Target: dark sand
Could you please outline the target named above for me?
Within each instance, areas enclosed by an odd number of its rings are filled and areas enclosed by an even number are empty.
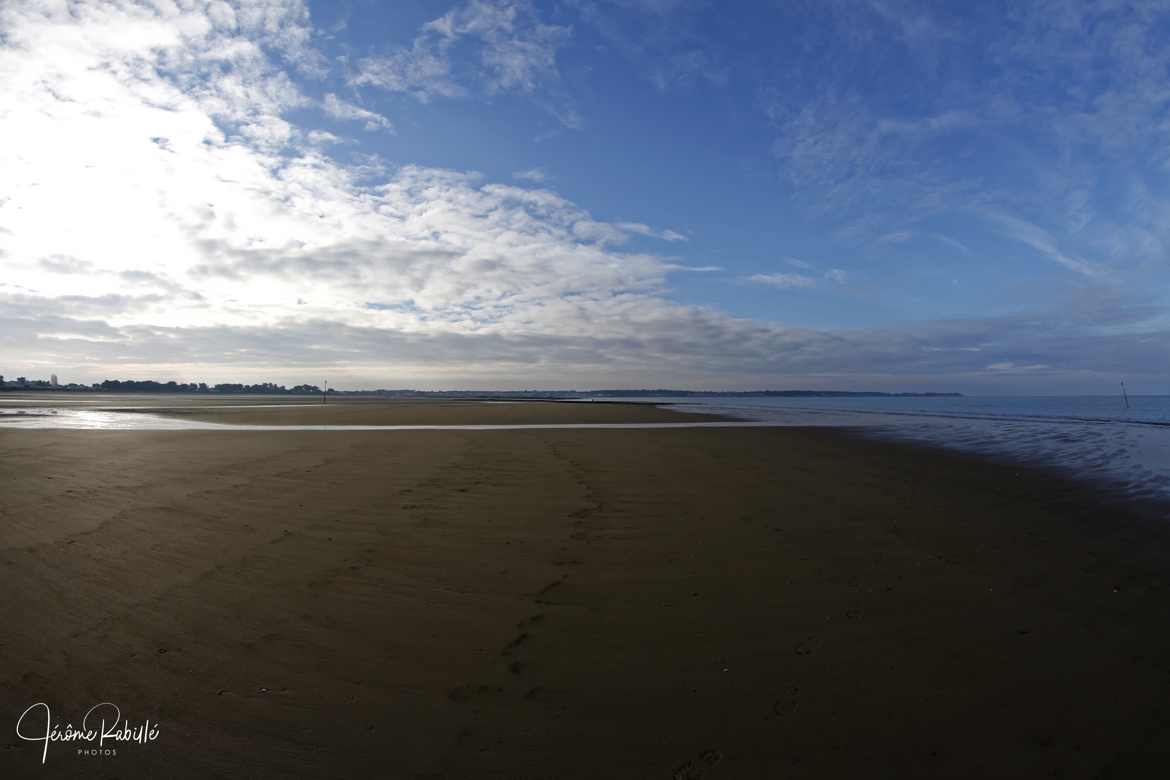
[[[328,404],[286,403],[276,407],[206,405],[195,408],[144,407],[141,412],[216,423],[255,425],[423,425],[604,423],[685,422],[712,421],[726,419],[715,415],[702,415],[659,408],[651,404],[603,402],[497,402],[413,400],[373,402],[345,399],[332,401]]]
[[[1099,503],[1083,488],[1032,472],[815,429],[452,432],[121,432],[4,430],[0,430],[0,694],[0,777],[754,778],[759,777],[1140,777],[1169,767],[1170,533],[1163,525]],[[116,758],[78,758],[73,745],[53,744],[42,768],[39,745],[15,739],[15,718],[32,702],[47,701],[62,724],[107,699],[133,721],[162,720],[157,743],[119,746]]]

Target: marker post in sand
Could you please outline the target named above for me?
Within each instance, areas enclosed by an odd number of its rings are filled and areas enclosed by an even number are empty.
[[[1128,397],[1124,383],[1124,380],[1120,383],[1124,402],[1126,410],[1130,409],[1130,405],[1128,399]]]
[[[324,383],[324,387],[323,391],[322,402],[323,404],[327,404],[327,400],[328,384],[327,379]]]

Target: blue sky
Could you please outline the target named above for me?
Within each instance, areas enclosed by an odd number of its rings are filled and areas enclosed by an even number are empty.
[[[1170,202],[1170,6],[1162,2],[920,3],[886,0],[754,3],[642,0],[343,2],[125,2],[14,4],[0,9],[0,125],[7,129],[0,189],[0,368],[91,381],[114,376],[302,382],[325,373],[352,387],[489,387],[640,386],[959,390],[969,392],[1111,392],[1122,377],[1137,391],[1165,393],[1170,384],[1166,305]]]

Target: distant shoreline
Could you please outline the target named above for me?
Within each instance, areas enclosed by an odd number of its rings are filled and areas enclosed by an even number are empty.
[[[818,390],[777,390],[735,391],[659,389],[539,390],[453,390],[431,391],[401,389],[395,390],[341,390],[329,389],[326,394],[333,396],[389,398],[506,399],[553,400],[599,397],[606,398],[647,398],[730,397],[734,398],[763,397],[896,398],[965,397],[960,392],[897,392]],[[46,392],[96,394],[106,393],[148,395],[185,395],[208,396],[255,395],[314,397],[325,394],[322,390],[310,391],[281,390],[269,387],[262,390],[242,389],[236,384],[229,389],[173,389],[165,387],[128,389],[113,387],[76,387],[0,386],[0,392]]]

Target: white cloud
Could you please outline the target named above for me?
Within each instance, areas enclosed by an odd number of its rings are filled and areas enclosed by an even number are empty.
[[[48,257],[44,257],[39,260],[40,267],[51,272],[62,273],[85,273],[93,268],[92,263],[65,255],[55,255]]]
[[[1042,228],[1026,220],[1010,215],[987,210],[984,215],[1000,228],[1003,235],[1025,245],[1069,270],[1088,277],[1098,277],[1104,274],[1101,268],[1075,255],[1062,251],[1058,246],[1054,236]]]
[[[747,277],[749,281],[759,284],[783,288],[808,288],[815,287],[818,282],[817,276],[811,275],[818,272],[823,280],[835,284],[845,284],[851,276],[845,270],[837,268],[831,268],[820,273],[816,265],[801,259],[793,257],[787,257],[783,259],[786,264],[800,269],[807,273],[761,273]]]
[[[688,237],[674,230],[667,229],[665,230],[656,230],[642,223],[626,222],[616,223],[616,227],[628,233],[650,237],[670,242],[688,241]]]
[[[333,134],[327,131],[313,130],[306,133],[306,138],[310,143],[317,144],[335,144],[344,143],[344,140]]]
[[[969,256],[974,254],[970,247],[958,240],[943,234],[935,233],[930,233],[929,236],[935,240],[947,246],[959,251],[963,254]]]
[[[981,120],[967,111],[950,110],[937,114],[912,118],[881,118],[876,123],[875,131],[884,134],[900,135],[917,138],[969,128],[979,124]]]
[[[423,36],[416,40],[411,48],[394,51],[388,54],[362,59],[349,79],[351,86],[374,86],[388,91],[409,93],[425,102],[436,96],[451,98],[466,95],[466,90],[454,81],[451,74],[451,63],[445,51],[433,45],[429,36]]]
[[[1050,368],[1048,365],[1039,363],[1021,365],[1008,361],[1003,361],[990,364],[986,366],[987,370],[995,372],[1010,372],[1027,373],[1046,370]]]
[[[781,288],[809,288],[816,285],[816,278],[807,275],[794,273],[761,273],[748,276],[749,281],[759,284]]]
[[[365,129],[370,131],[380,129],[393,130],[393,125],[386,117],[339,98],[336,94],[327,93],[322,102],[322,107],[326,114],[336,119],[360,121],[365,123]]]
[[[435,97],[461,97],[480,89],[490,94],[508,92],[536,96],[539,91],[547,93],[538,101],[566,127],[579,128],[582,121],[559,87],[558,50],[570,36],[571,28],[541,22],[533,6],[524,0],[469,0],[456,8],[424,25],[410,46],[359,60],[349,78],[351,86],[371,86],[394,92],[405,92],[425,101]],[[461,67],[468,58],[474,64],[469,68]],[[459,56],[466,51],[466,59]]]
[[[543,168],[539,167],[517,171],[513,173],[513,178],[520,180],[529,181],[536,183],[544,182],[547,178],[547,175]]]
[[[657,58],[650,68],[649,79],[658,91],[664,94],[676,88],[689,87],[698,82],[704,82],[717,87],[725,87],[730,77],[729,69],[717,63],[709,52],[699,49],[689,49]]]
[[[198,343],[189,359],[239,363],[255,347],[230,347],[242,334],[294,362],[322,358],[303,325],[317,321],[358,342],[451,338],[451,343],[511,345],[502,354],[542,360],[601,360],[598,344],[647,337],[656,321],[669,334],[702,321],[733,322],[723,315],[695,313],[659,297],[672,264],[657,256],[611,249],[633,232],[673,239],[638,223],[606,224],[555,193],[489,182],[472,173],[407,166],[389,172],[376,158],[345,167],[314,148],[340,139],[322,131],[301,132],[284,114],[307,103],[292,83],[272,66],[263,41],[242,36],[221,11],[190,12],[176,22],[143,6],[79,6],[77,16],[7,6],[2,21],[9,45],[0,50],[0,109],[9,142],[0,148],[0,248],[5,278],[21,280],[0,290],[9,312],[27,312],[9,324],[9,333],[53,332],[50,353],[64,355],[71,339],[108,345],[92,359],[149,354],[160,328]],[[26,360],[49,342],[28,338],[5,342],[1,357]],[[656,359],[673,363],[674,336],[663,336]],[[333,113],[368,120],[339,99],[326,100]],[[562,355],[548,354],[543,346],[577,340],[591,334]]]
[[[706,273],[722,272],[726,269],[721,266],[710,265],[702,266],[692,266],[684,264],[673,263],[669,263],[664,266],[666,270],[679,272]]]

